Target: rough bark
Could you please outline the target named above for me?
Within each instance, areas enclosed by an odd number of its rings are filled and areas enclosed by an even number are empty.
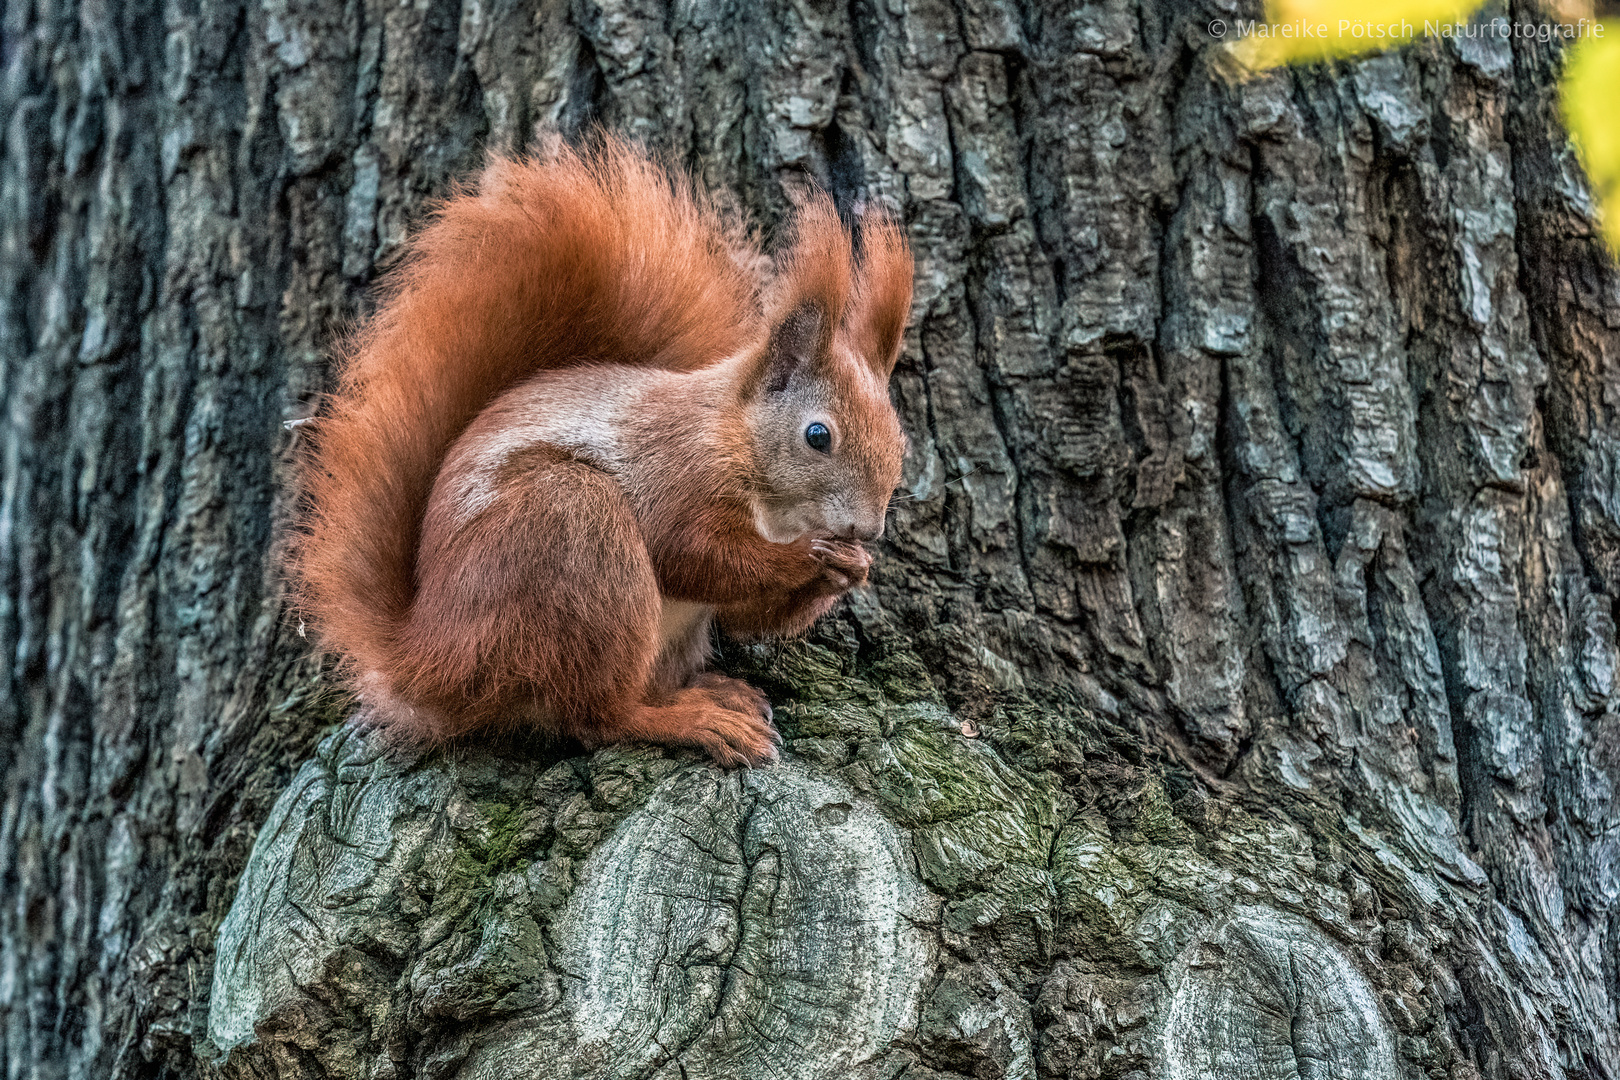
[[[35,0],[0,15],[0,251],[0,656],[0,767],[0,1051],[8,1077],[891,1077],[1619,1077],[1620,721],[1613,711],[1620,542],[1620,276],[1594,236],[1586,186],[1556,119],[1561,44],[1478,36],[1245,80],[1229,78],[1205,26],[1254,10],[1113,0],[1078,7],[983,0],[718,3],[314,0]],[[773,227],[807,182],[900,211],[918,252],[918,300],[893,392],[914,446],[874,582],[802,643],[721,650],[723,666],[768,688],[790,752],[780,767],[725,775],[685,752],[540,744],[401,757],[338,725],[344,710],[283,611],[274,549],[287,523],[291,420],[314,410],[332,341],[428,201],[491,146],[525,147],[540,124],[575,134],[594,121],[646,138]]]

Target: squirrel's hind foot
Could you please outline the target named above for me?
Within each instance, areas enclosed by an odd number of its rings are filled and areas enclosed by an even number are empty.
[[[691,686],[676,692],[662,705],[640,705],[620,738],[689,746],[704,750],[722,767],[755,766],[776,761],[781,737],[771,723],[772,709],[762,693],[740,680],[710,673],[699,676]]]
[[[725,708],[740,713],[761,715],[768,724],[774,719],[774,712],[766,696],[756,688],[741,680],[714,672],[705,672],[696,676],[688,686],[692,689],[702,690]]]
[[[461,719],[441,710],[415,703],[396,693],[387,678],[378,672],[369,672],[356,680],[355,689],[359,705],[351,720],[360,730],[382,730],[395,746],[411,748],[424,748],[464,733],[471,727]]]

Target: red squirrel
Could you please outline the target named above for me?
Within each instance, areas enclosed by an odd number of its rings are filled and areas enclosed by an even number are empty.
[[[829,198],[818,193],[796,212],[792,246],[774,263],[689,183],[629,144],[608,138],[593,152],[559,149],[544,161],[495,157],[477,184],[445,199],[390,276],[376,313],[344,347],[337,386],[313,428],[301,479],[307,513],[292,557],[297,604],[325,647],[339,654],[370,721],[411,742],[433,743],[482,729],[532,725],[579,739],[592,748],[628,739],[701,748],[725,767],[773,760],[779,740],[766,698],[745,682],[705,671],[711,622],[745,637],[800,634],[866,575],[902,465],[906,442],[887,390],[910,310],[913,260],[899,226],[882,215],[862,218],[859,257]]]

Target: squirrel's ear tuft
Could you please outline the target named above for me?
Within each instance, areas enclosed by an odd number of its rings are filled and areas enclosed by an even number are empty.
[[[851,241],[830,198],[823,192],[813,192],[796,211],[792,227],[792,244],[780,258],[773,308],[786,314],[776,317],[764,355],[743,388],[745,398],[763,391],[781,391],[802,368],[831,354],[834,336],[846,311],[853,285]]]
[[[791,309],[801,302],[817,303],[826,317],[822,328],[823,346],[830,346],[836,325],[843,319],[852,289],[852,248],[850,235],[844,226],[831,199],[824,192],[815,191],[796,209],[792,227],[793,240],[782,269],[780,299],[784,309]]]
[[[849,340],[859,354],[867,360],[877,374],[886,380],[896,364],[910,313],[913,286],[914,266],[909,246],[898,223],[887,215],[865,214],[861,223],[862,256],[855,285],[855,295],[845,321]]]

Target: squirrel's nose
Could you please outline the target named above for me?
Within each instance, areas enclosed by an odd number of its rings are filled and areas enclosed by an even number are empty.
[[[847,525],[835,534],[840,539],[851,540],[862,542],[874,542],[880,538],[884,530],[884,521],[880,517],[874,525],[864,525],[853,523]]]

